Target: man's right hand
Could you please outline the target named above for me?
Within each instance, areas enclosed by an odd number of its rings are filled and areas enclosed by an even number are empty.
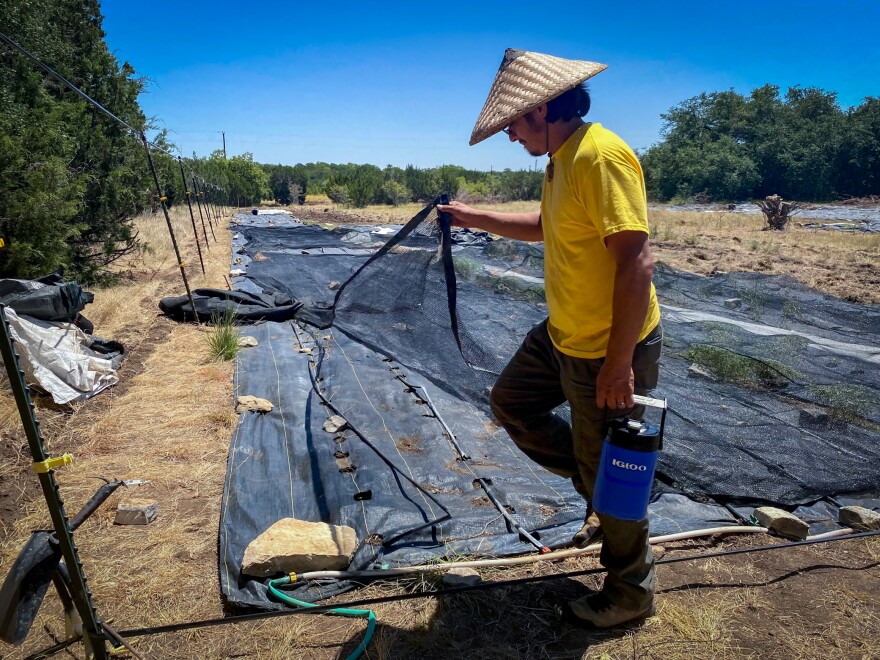
[[[513,213],[486,211],[476,209],[457,201],[453,201],[447,205],[437,204],[437,210],[451,214],[454,226],[472,229],[480,229],[509,238],[527,241],[537,241],[544,240],[540,220],[540,212]]]
[[[481,228],[479,220],[485,217],[485,213],[472,208],[458,201],[452,201],[449,205],[437,204],[438,211],[449,213],[452,217],[454,226],[462,227],[470,229]]]

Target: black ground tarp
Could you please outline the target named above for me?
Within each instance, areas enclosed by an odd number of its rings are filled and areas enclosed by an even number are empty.
[[[528,461],[490,419],[485,401],[493,375],[468,365],[503,363],[530,327],[544,317],[541,247],[509,241],[464,240],[454,251],[460,349],[452,334],[442,256],[430,231],[413,235],[344,284],[388,238],[388,232],[359,228],[322,229],[312,226],[258,226],[259,216],[249,216],[236,235],[238,265],[247,275],[234,278],[236,289],[290,297],[311,314],[333,308],[331,328],[301,321],[264,323],[246,330],[261,343],[240,353],[235,393],[265,397],[276,405],[272,413],[242,415],[233,440],[223,501],[220,542],[222,587],[230,602],[271,607],[261,583],[238,574],[246,544],[277,520],[288,516],[354,526],[361,543],[352,567],[411,564],[443,555],[503,555],[536,550],[506,522],[485,491],[486,487],[519,524],[551,546],[565,543],[582,522],[584,504],[568,484]],[[880,436],[877,431],[880,311],[839,301],[780,278],[731,274],[705,279],[659,267],[655,279],[663,307],[666,343],[658,395],[669,399],[671,411],[650,514],[653,535],[731,523],[760,503],[797,507],[823,532],[842,498],[862,498],[873,507],[880,492]],[[693,361],[729,351],[760,367],[750,372],[740,360],[707,377],[694,376]],[[334,434],[322,428],[333,411],[343,414],[350,427]]]

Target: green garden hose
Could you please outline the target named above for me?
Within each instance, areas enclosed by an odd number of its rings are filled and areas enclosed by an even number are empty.
[[[368,619],[367,627],[364,637],[360,644],[347,656],[346,660],[356,660],[363,654],[372,638],[377,621],[373,611],[369,610],[341,608],[336,608],[327,613],[343,616]],[[268,586],[269,593],[281,601],[296,607],[317,607],[314,603],[298,600],[283,592],[279,587],[291,584],[293,581],[289,575],[282,578],[270,580]]]

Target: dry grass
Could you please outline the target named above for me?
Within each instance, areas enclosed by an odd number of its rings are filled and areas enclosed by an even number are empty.
[[[100,613],[119,629],[223,616],[224,610],[217,577],[217,533],[228,446],[236,419],[232,411],[232,364],[209,363],[204,343],[207,330],[158,318],[156,304],[161,296],[183,292],[162,216],[140,218],[138,224],[153,250],[122,265],[126,276],[118,287],[96,291],[96,301],[85,313],[95,322],[97,334],[126,342],[129,353],[119,386],[82,405],[61,409],[41,402],[38,412],[51,451],[73,451],[75,463],[57,474],[69,513],[77,510],[99,485],[94,476],[150,480],[150,484],[115,494],[76,534]],[[584,585],[564,580],[442,599],[428,598],[376,606],[380,624],[366,658],[621,658],[880,657],[880,623],[878,571],[811,573],[802,568],[816,563],[866,565],[880,561],[880,541],[874,540],[792,551],[776,564],[759,555],[661,567],[658,613],[642,626],[607,633],[586,633],[561,625],[554,612],[554,602],[581,594]],[[136,650],[147,658],[337,658],[351,651],[363,636],[364,621],[311,614],[138,639]],[[662,257],[687,259],[696,250],[710,251],[759,244],[756,252],[778,250],[773,259],[815,244],[815,252],[803,249],[804,259],[876,260],[878,245],[873,238],[795,229],[783,234],[761,232],[757,219],[655,212],[655,248]],[[0,477],[20,512],[0,533],[0,574],[8,567],[32,529],[47,526],[48,518],[24,451],[0,463]],[[228,231],[215,227],[219,240],[205,253],[208,276],[201,276],[187,213],[178,211],[175,220],[193,286],[224,287],[230,259]],[[128,496],[158,499],[161,517],[152,526],[135,528],[112,525],[115,503]],[[16,658],[52,643],[45,629],[62,633],[60,606],[51,591],[24,649],[2,648],[3,657]],[[440,577],[433,575],[371,585],[337,600],[424,591],[437,587]],[[594,567],[596,558],[581,558],[557,564],[483,571],[483,579],[492,581]],[[8,436],[19,435],[17,413],[8,396],[0,398],[0,429]],[[383,209],[373,222],[403,222],[419,209],[415,206]],[[334,209],[334,215],[356,221],[371,210]],[[302,208],[324,216],[321,199]],[[669,553],[699,551],[697,545],[684,543]],[[507,211],[530,210],[522,205],[507,205]]]
[[[763,231],[764,217],[729,213],[684,212],[652,209],[650,213],[653,249],[657,259],[675,268],[702,274],[710,274],[717,271],[741,271],[788,275],[813,288],[852,301],[871,304],[880,303],[880,274],[876,266],[880,253],[880,234],[849,233],[805,228],[795,224],[785,231]]]

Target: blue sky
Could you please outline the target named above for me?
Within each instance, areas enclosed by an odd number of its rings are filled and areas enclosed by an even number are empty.
[[[500,134],[472,148],[466,144],[506,47],[607,63],[610,68],[590,81],[593,102],[589,118],[617,132],[635,148],[645,148],[659,140],[663,111],[699,93],[732,89],[744,94],[763,84],[815,86],[838,93],[842,106],[856,105],[866,96],[880,96],[879,1],[868,1],[614,2],[603,3],[523,2],[364,3],[344,2],[232,2],[103,0],[104,27],[111,50],[152,82],[140,101],[147,114],[155,117],[185,154],[206,155],[222,145],[220,131],[226,131],[228,153],[252,152],[257,162],[290,164],[317,161],[429,166],[451,163],[477,169],[532,168],[537,161]]]

